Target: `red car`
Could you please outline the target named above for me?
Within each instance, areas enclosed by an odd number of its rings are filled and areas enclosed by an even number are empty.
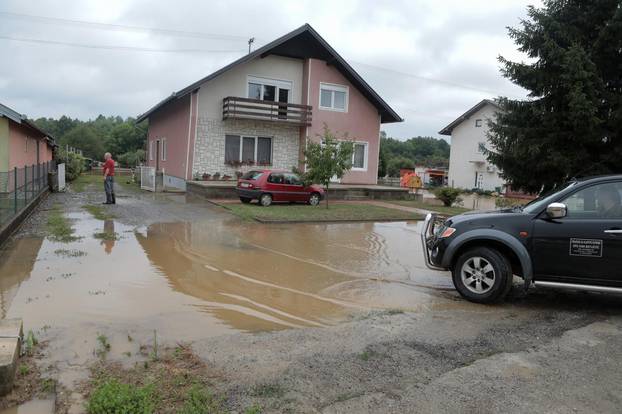
[[[240,200],[244,203],[249,203],[253,200],[258,200],[261,205],[268,206],[275,202],[305,202],[313,206],[318,205],[324,196],[324,190],[319,186],[315,185],[305,186],[298,175],[288,171],[268,170],[254,170],[248,172],[238,180],[237,189]]]

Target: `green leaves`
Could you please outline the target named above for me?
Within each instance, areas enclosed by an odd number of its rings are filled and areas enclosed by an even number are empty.
[[[323,185],[327,191],[332,177],[342,178],[344,174],[352,168],[352,159],[354,148],[354,144],[345,137],[340,140],[338,140],[325,124],[323,136],[320,136],[322,142],[309,141],[304,152],[306,159],[306,172],[302,172],[298,171],[305,183],[315,183]],[[326,195],[326,202],[328,207],[328,198]]]
[[[487,154],[488,160],[500,168],[503,176],[514,188],[537,192],[551,188],[575,176],[622,172],[619,157],[622,153],[622,73],[619,69],[622,62],[622,14],[617,0],[597,0],[587,3],[579,1],[549,0],[542,9],[529,8],[529,20],[521,22],[521,27],[510,29],[510,37],[514,39],[519,49],[534,59],[529,62],[513,62],[500,57],[502,73],[516,84],[528,90],[531,100],[523,101],[500,98],[501,111],[492,123],[489,138],[493,147]]]

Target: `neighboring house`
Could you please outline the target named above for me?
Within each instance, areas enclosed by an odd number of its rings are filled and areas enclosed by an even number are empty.
[[[486,160],[483,149],[490,147],[487,135],[489,128],[488,122],[494,118],[499,106],[492,100],[484,99],[440,131],[439,135],[451,135],[451,146],[448,179],[448,186],[466,189],[477,189],[502,192],[506,182],[500,177],[498,168]]]
[[[24,116],[4,105],[0,104],[0,172],[12,171],[15,167],[20,168],[44,163],[52,160],[55,144],[53,138],[37,127]]]
[[[168,97],[137,118],[138,122],[149,118],[147,163],[161,171],[188,181],[207,173],[234,176],[237,172],[259,167],[288,169],[304,166],[303,153],[307,140],[319,141],[325,125],[339,136],[345,134],[355,142],[352,170],[343,177],[342,182],[354,184],[376,184],[378,163],[380,123],[402,122],[400,117],[309,24],[307,24],[264,46]]]

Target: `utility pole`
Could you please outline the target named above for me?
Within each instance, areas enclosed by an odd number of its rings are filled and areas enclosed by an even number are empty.
[[[248,52],[250,55],[251,51],[251,46],[253,42],[254,44],[255,39],[256,38],[252,37],[248,40]]]

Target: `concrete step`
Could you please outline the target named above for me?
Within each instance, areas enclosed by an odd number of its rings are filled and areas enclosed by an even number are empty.
[[[345,200],[354,201],[368,200],[370,199],[369,196],[365,195],[353,195],[347,194],[349,195],[345,195],[343,199]]]
[[[0,412],[0,414],[54,414],[55,410],[55,395],[51,395],[44,399],[35,399],[22,404],[16,407],[12,407],[4,410]]]
[[[22,329],[22,319],[5,319],[0,321],[0,396],[5,395],[12,390],[16,369],[20,351],[21,339],[23,334]]]

